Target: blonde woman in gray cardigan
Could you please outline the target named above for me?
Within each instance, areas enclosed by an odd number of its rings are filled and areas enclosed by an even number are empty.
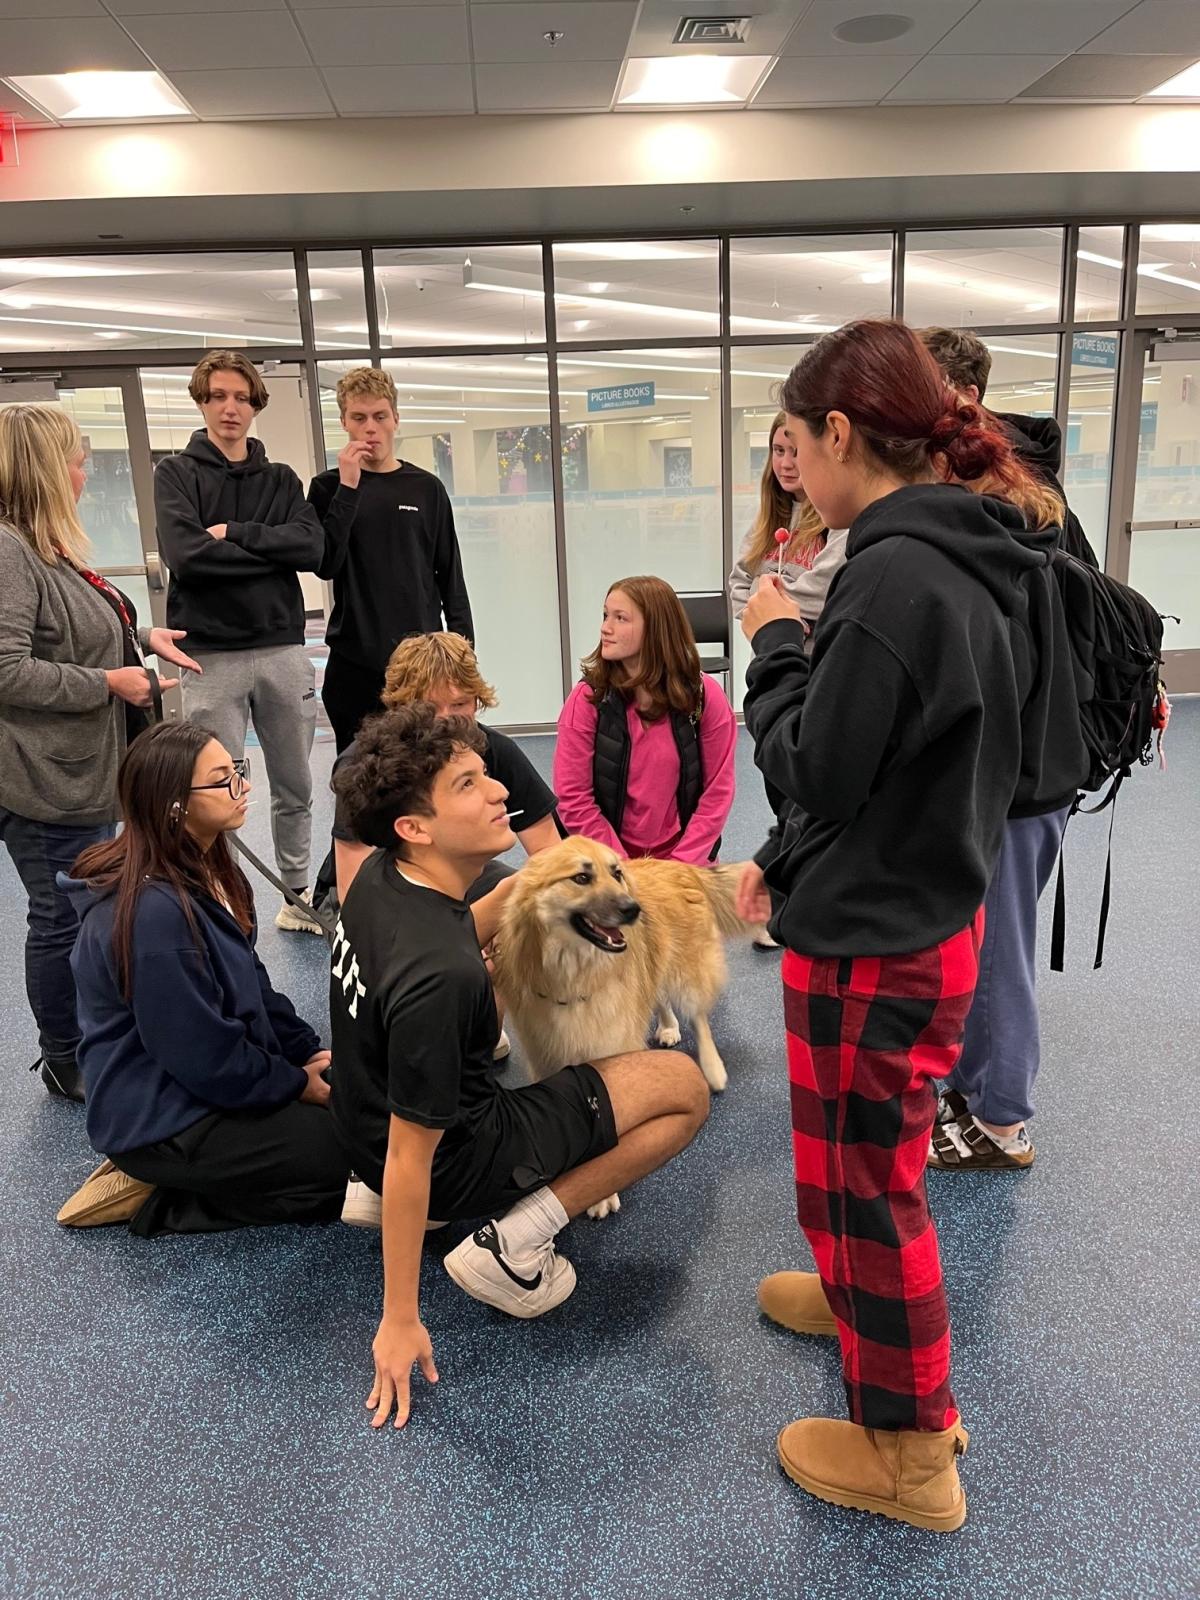
[[[152,701],[142,650],[180,666],[196,667],[174,644],[183,634],[169,629],[137,630],[134,610],[127,598],[93,570],[77,507],[86,477],[83,441],[74,421],[59,405],[14,403],[0,406],[0,835],[29,898],[25,961],[27,994],[39,1035],[41,1077],[51,1092],[75,1100],[84,1098],[75,1058],[79,1035],[69,958],[77,930],[76,915],[55,882],[85,847],[113,835],[116,817],[116,771],[141,709]]]
[[[728,579],[735,620],[740,618],[763,572],[778,570],[779,546],[774,535],[781,528],[789,530],[791,537],[784,549],[781,583],[798,607],[809,632],[821,613],[831,580],[844,563],[848,530],[827,530],[802,489],[794,445],[786,432],[786,414],[779,412],[771,425],[769,454],[761,478],[759,512]]]
[[[774,535],[783,527],[791,536],[783,551],[782,585],[798,606],[809,635],[805,651],[811,651],[811,632],[823,607],[832,578],[845,562],[847,530],[828,530],[803,490],[797,463],[795,445],[786,431],[786,413],[779,412],[771,425],[768,458],[761,477],[759,513],[728,579],[735,619],[740,619],[762,573],[779,571],[779,544]],[[759,928],[752,941],[756,949],[770,950],[778,947],[764,926]],[[777,813],[782,800],[768,790],[768,797]]]

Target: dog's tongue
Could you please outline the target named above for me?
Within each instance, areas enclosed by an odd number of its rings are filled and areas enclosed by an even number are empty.
[[[617,943],[621,941],[622,935],[620,929],[616,927],[596,924],[597,930],[607,938],[610,942]]]

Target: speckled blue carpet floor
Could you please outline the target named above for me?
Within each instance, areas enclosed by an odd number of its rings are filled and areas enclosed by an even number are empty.
[[[443,1381],[418,1393],[410,1428],[373,1434],[364,1411],[380,1297],[379,1237],[334,1225],[139,1242],[120,1229],[68,1234],[53,1224],[55,1209],[92,1165],[79,1109],[51,1100],[25,1069],[36,1050],[20,977],[24,905],[7,858],[0,858],[0,1005],[9,1065],[0,1083],[1,1320],[0,1591],[7,1600],[336,1600],[391,1596],[453,1600],[835,1600],[1123,1600],[1196,1594],[1200,1554],[1196,1068],[1200,807],[1200,701],[1177,705],[1167,774],[1138,772],[1118,807],[1113,911],[1105,970],[1090,971],[1106,828],[1080,818],[1069,829],[1069,972],[1042,975],[1044,1059],[1031,1172],[930,1178],[953,1317],[955,1390],[974,1439],[962,1470],[971,1510],[965,1529],[948,1538],[813,1502],[780,1475],[772,1446],[779,1426],[804,1413],[844,1414],[834,1345],[773,1330],[755,1315],[754,1283],[767,1270],[809,1263],[794,1222],[777,956],[735,950],[730,990],[714,1023],[731,1082],[691,1151],[631,1193],[617,1218],[573,1224],[562,1240],[580,1275],[576,1295],[542,1323],[514,1323],[461,1295],[428,1250],[421,1291]],[[324,945],[275,932],[266,891],[262,952],[276,980],[322,1030],[326,1020]],[[757,845],[766,812],[743,734],[739,797],[727,838],[726,860]],[[328,823],[329,745],[317,749],[320,834]],[[266,847],[267,805],[261,790],[249,841]],[[551,741],[529,740],[535,761],[548,768]]]

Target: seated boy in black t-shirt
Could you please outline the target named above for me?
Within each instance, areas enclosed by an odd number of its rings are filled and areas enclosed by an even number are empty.
[[[463,895],[488,861],[512,845],[505,787],[484,769],[484,734],[467,718],[440,718],[427,702],[393,710],[363,726],[355,761],[342,769],[336,783],[357,837],[379,848],[360,869],[342,909],[333,950],[330,1003],[334,1075],[330,1107],[357,1174],[383,1195],[384,1309],[374,1344],[375,1380],[368,1403],[381,1426],[395,1407],[397,1427],[408,1419],[410,1370],[417,1361],[427,1379],[436,1379],[431,1342],[418,1313],[418,1282],[422,1243],[428,1219],[489,1218],[444,1258],[451,1277],[470,1295],[519,1318],[535,1317],[565,1301],[575,1286],[575,1269],[554,1248],[554,1237],[571,1218],[662,1165],[689,1143],[707,1116],[708,1092],[696,1065],[680,1052],[644,1051],[566,1068],[541,1083],[513,1091],[500,1088],[491,1065],[497,1015],[480,948],[494,937],[512,878],[468,907]]]
[[[460,716],[475,721],[477,711],[495,707],[498,702],[494,689],[482,677],[476,655],[468,640],[455,633],[437,632],[415,635],[401,641],[389,657],[381,703],[385,709],[427,700],[443,716]],[[514,834],[529,856],[558,842],[559,832],[555,817],[556,797],[513,738],[478,723],[487,745],[482,754],[488,774],[506,787]],[[338,899],[343,902],[353,878],[373,847],[357,838],[349,820],[347,808],[335,789],[335,816],[332,832]],[[500,863],[490,863],[467,894],[468,903],[490,890],[510,870]],[[333,766],[333,779],[357,754],[357,743],[350,743]]]

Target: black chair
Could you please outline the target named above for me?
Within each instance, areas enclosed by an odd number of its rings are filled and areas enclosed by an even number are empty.
[[[690,622],[699,650],[702,669],[713,674],[731,674],[730,614],[728,598],[724,591],[712,592],[678,592],[678,597]]]

